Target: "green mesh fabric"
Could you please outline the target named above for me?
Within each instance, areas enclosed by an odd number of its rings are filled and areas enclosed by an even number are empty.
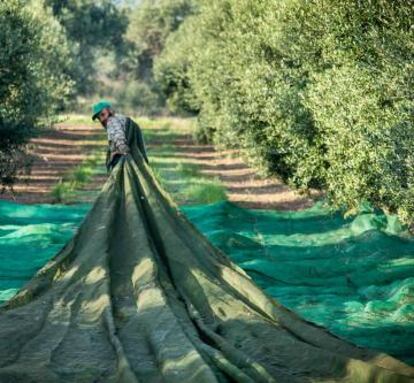
[[[281,212],[243,209],[227,202],[217,204],[186,207],[181,208],[188,217],[209,240],[226,253],[240,266],[268,293],[304,317],[328,328],[337,334],[357,344],[384,351],[412,364],[414,360],[414,243],[412,238],[401,237],[404,233],[395,218],[382,215],[363,214],[354,219],[345,220],[338,214],[333,214],[321,204],[301,212]],[[24,205],[0,200],[0,303],[9,299],[70,239],[91,205]],[[288,238],[290,243],[282,245]]]
[[[397,383],[414,382],[414,368],[383,353],[356,346],[333,335],[323,328],[304,320],[262,291],[245,272],[208,241],[175,206],[159,186],[136,146],[137,138],[134,131],[127,131],[131,152],[118,163],[75,235],[64,246],[16,295],[0,308],[0,382],[78,383],[105,382],[145,383],[160,382],[276,382],[280,383],[325,382],[368,382]],[[324,246],[329,246],[336,237],[334,233],[324,236]],[[302,243],[298,237],[294,243],[305,251],[312,241]],[[287,247],[287,237],[281,242]]]
[[[396,218],[392,216],[368,213],[346,220],[339,214],[332,214],[321,202],[310,209],[298,212],[283,212],[243,209],[227,202],[210,205],[183,207],[184,212],[209,239],[215,245],[225,252],[255,280],[265,291],[283,304],[299,313],[305,318],[328,328],[335,333],[358,344],[387,352],[410,363],[414,363],[414,239],[406,234]]]
[[[74,234],[90,207],[88,204],[67,206],[59,205],[26,205],[5,201],[0,201],[0,304],[12,297],[47,261],[60,250],[63,246]]]

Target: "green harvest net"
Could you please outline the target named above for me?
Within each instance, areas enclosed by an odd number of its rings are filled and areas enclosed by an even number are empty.
[[[62,249],[53,256],[18,293],[0,307],[0,383],[185,383],[230,383],[235,382],[258,383],[410,383],[414,382],[414,368],[382,352],[361,347],[332,334],[329,330],[305,320],[259,288],[248,274],[208,241],[175,205],[160,186],[138,147],[138,129],[129,123],[126,134],[131,151],[114,168],[90,210],[86,207],[25,207],[4,203],[0,216],[2,257],[0,271],[4,291],[12,292],[71,236]],[[352,327],[367,335],[367,343],[373,346],[370,335],[380,326],[384,346],[408,361],[413,357],[409,341],[413,334],[410,322],[410,277],[412,270],[412,243],[396,235],[398,226],[394,220],[379,216],[364,215],[351,222],[332,217],[319,208],[289,216],[277,213],[243,211],[226,203],[213,206],[187,208],[186,213],[209,237],[255,277],[258,283],[282,301],[336,331],[337,327]]]
[[[62,205],[27,205],[4,201],[0,201],[0,304],[13,296],[52,256],[56,254],[73,235],[90,208],[88,204],[66,206]]]
[[[227,202],[181,208],[188,217],[209,240],[227,254],[240,266],[269,294],[307,319],[326,327],[336,334],[357,344],[383,351],[409,363],[414,363],[414,241],[401,235],[402,231],[394,217],[366,213],[345,221],[339,214],[332,214],[320,204],[301,212],[283,212],[243,209]],[[0,302],[10,299],[27,280],[72,237],[91,205],[23,205],[0,200]]]
[[[405,235],[396,217],[369,213],[361,214],[355,218],[346,220],[339,214],[333,214],[320,203],[309,209],[298,212],[284,212],[243,209],[227,202],[183,208],[188,217],[209,240],[226,253],[240,266],[270,295],[305,318],[328,328],[334,333],[357,344],[384,351],[410,363],[414,363],[414,238]]]

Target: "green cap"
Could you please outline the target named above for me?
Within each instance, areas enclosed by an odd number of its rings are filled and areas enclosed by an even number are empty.
[[[100,112],[104,109],[106,108],[110,108],[113,106],[108,101],[104,100],[100,100],[99,102],[92,105],[92,120],[95,120]]]

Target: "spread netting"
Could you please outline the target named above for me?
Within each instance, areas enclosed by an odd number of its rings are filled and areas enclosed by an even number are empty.
[[[360,345],[384,351],[409,363],[414,364],[414,240],[401,226],[395,217],[367,211],[352,219],[343,219],[341,214],[333,213],[321,203],[307,210],[296,212],[284,212],[243,209],[226,201],[210,205],[183,207],[184,212],[209,239],[213,244],[221,249],[251,276],[258,285],[284,305],[298,312],[305,318],[328,328],[336,334]]]
[[[132,152],[118,163],[89,212],[72,238],[21,290],[0,309],[0,382],[287,382],[414,382],[413,368],[385,354],[356,346],[333,335],[323,328],[304,320],[262,291],[246,273],[206,239],[174,205],[160,188],[136,146],[136,134],[130,130],[127,134]],[[257,282],[268,287],[270,293],[278,289],[278,278],[285,288],[290,282],[282,277],[292,273],[304,281],[307,274],[318,277],[318,270],[299,263],[295,272],[293,251],[282,232],[276,242],[262,242],[266,258],[249,262],[247,248],[255,249],[259,239],[240,233],[233,236],[217,232],[224,246],[245,246],[239,254],[241,265],[258,276]],[[306,232],[299,232],[294,244],[306,253],[308,248],[320,246],[327,263],[329,248],[335,236],[348,237],[338,226],[338,232],[324,235],[320,226],[321,243],[305,242]],[[348,276],[332,275],[332,290],[335,282],[338,289],[357,286],[367,272]],[[80,207],[73,217],[74,226],[86,207]],[[60,234],[69,236],[73,227],[69,225]],[[311,251],[307,254],[309,263],[317,256]],[[290,225],[282,222],[279,226],[281,232]],[[13,228],[9,226],[7,235],[11,238]],[[280,254],[280,259],[273,258],[273,254]],[[279,271],[280,277],[271,277]]]

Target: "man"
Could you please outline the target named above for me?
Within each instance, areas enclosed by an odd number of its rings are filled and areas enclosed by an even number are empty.
[[[102,100],[92,106],[92,120],[98,119],[107,132],[108,140],[108,148],[106,162],[106,166],[109,173],[112,170],[123,155],[130,153],[126,132],[130,128],[138,130],[138,140],[137,144],[144,159],[148,164],[148,159],[142,134],[138,125],[130,118],[119,114],[115,114],[111,104],[108,101]]]

